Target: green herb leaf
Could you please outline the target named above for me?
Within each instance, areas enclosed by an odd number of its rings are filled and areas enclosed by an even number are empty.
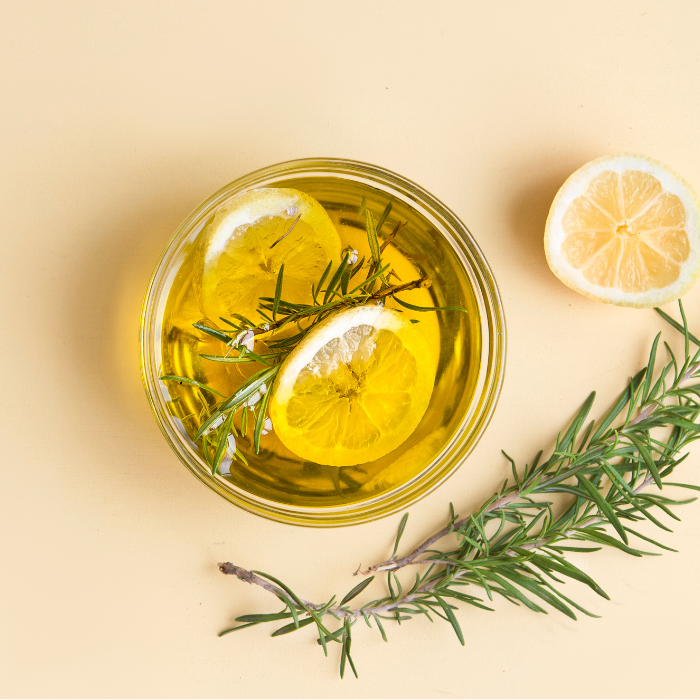
[[[341,263],[329,283],[325,293],[323,303],[327,303],[338,286],[338,285],[347,265],[349,255],[346,253],[343,257]]]
[[[645,445],[632,433],[626,431],[625,435],[637,448],[652,476],[656,484],[659,488],[663,488],[663,486],[657,466]]]
[[[231,343],[231,337],[227,335],[223,332],[198,323],[191,324],[196,328],[213,337],[218,340],[227,344]]]
[[[377,615],[373,614],[373,618],[374,618],[381,635],[382,638],[384,642],[388,642],[388,640],[385,631],[381,622],[381,621]]]
[[[314,619],[310,617],[299,621],[298,625],[294,623],[288,624],[274,631],[271,636],[274,637],[285,635],[295,631],[302,628],[306,626],[314,623]]]
[[[462,646],[465,646],[465,640],[460,626],[451,608],[439,595],[435,594],[435,598],[443,610],[446,616],[453,628]]]
[[[223,631],[218,634],[218,637],[222,637],[230,633],[256,625],[260,623],[254,622],[249,623],[240,625]]]
[[[580,476],[577,481],[590,496],[616,530],[625,544],[628,544],[628,537],[624,529],[614,511],[610,505],[601,494],[599,489],[590,482],[586,477]]]
[[[407,511],[402,518],[399,526],[391,557],[394,557],[398,549],[399,543],[404,532],[407,522],[409,515]]]
[[[222,427],[216,452],[213,464],[212,465],[212,473],[216,474],[223,458],[228,444],[228,437],[230,433],[234,416],[233,413],[229,413]]]
[[[376,232],[377,236],[378,236],[392,209],[393,204],[390,200],[384,210],[377,223],[376,228]]]
[[[362,592],[365,588],[371,584],[375,577],[371,576],[370,578],[366,579],[356,586],[344,596],[340,603],[341,607],[350,601]]]
[[[621,413],[626,405],[630,402],[632,394],[639,385],[646,372],[646,367],[636,375],[625,390],[618,398],[608,412],[591,438],[590,444],[596,443],[605,434],[608,429]]]
[[[242,622],[261,623],[270,621],[274,621],[291,617],[291,612],[286,611],[282,611],[278,613],[245,615],[237,617],[236,621]]]
[[[264,425],[267,412],[267,408],[270,398],[271,392],[268,390],[263,397],[260,403],[260,408],[256,419],[254,431],[254,445],[255,453],[259,455],[260,447],[260,441]]]
[[[175,375],[164,375],[158,378],[163,381],[175,381],[199,387],[199,388],[214,394],[220,397],[226,398],[225,396],[212,388],[205,385],[197,381],[188,378]]]
[[[411,304],[400,299],[396,295],[392,295],[392,298],[400,305],[411,310],[420,312],[439,311],[457,311],[465,313],[469,312],[461,307],[456,306],[436,307],[438,306],[430,307],[423,307]]]
[[[685,327],[680,324],[660,308],[656,307],[654,310],[670,325],[675,329],[681,333],[685,335],[686,329],[688,327]],[[689,340],[693,342],[696,346],[700,347],[700,340],[697,339],[697,337],[690,333],[688,333]]]
[[[372,257],[374,269],[379,271],[382,267],[382,261],[380,247],[378,240],[376,226],[375,228],[374,218],[371,211],[367,209],[365,211],[366,229],[369,247]],[[390,286],[384,274],[382,272],[379,276],[384,287]]]
[[[280,267],[279,272],[277,277],[275,293],[272,311],[272,315],[273,321],[277,322],[277,313],[279,308],[281,297],[284,269],[284,263]]]

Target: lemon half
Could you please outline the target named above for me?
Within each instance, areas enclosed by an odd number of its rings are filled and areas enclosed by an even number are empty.
[[[545,252],[550,269],[569,287],[594,299],[622,306],[649,307],[661,305],[679,298],[695,281],[700,270],[700,221],[697,198],[691,186],[664,164],[643,156],[623,153],[594,160],[573,173],[558,192],[551,206],[545,229]]]
[[[318,281],[329,262],[340,263],[340,239],[328,214],[316,200],[304,193],[290,188],[260,188],[239,195],[219,208],[200,236],[197,253],[199,261],[195,271],[195,288],[203,313],[216,323],[219,318],[240,314],[257,324],[263,320],[257,313],[260,297],[274,297],[279,268],[284,264],[282,296],[286,300],[295,303],[311,303],[311,284]]]
[[[306,336],[283,363],[272,390],[269,412],[277,437],[293,452],[304,459],[332,466],[347,466],[369,462],[385,455],[398,447],[413,433],[423,417],[430,401],[435,380],[436,358],[432,348],[421,332],[419,324],[413,324],[401,312],[377,306],[361,306],[338,313],[320,324]]]

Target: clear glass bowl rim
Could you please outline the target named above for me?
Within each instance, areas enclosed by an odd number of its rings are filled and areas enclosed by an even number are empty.
[[[391,171],[368,163],[338,158],[310,158],[287,161],[257,170],[235,180],[212,195],[189,215],[174,234],[162,254],[151,277],[143,304],[139,337],[142,378],[148,399],[157,422],[168,443],[187,468],[204,484],[227,500],[252,513],[284,523],[317,527],[345,526],[373,520],[403,510],[438,487],[462,465],[486,429],[495,409],[505,375],[506,343],[505,315],[498,287],[490,267],[470,231],[450,209],[419,185]],[[214,477],[172,421],[159,386],[156,345],[160,340],[157,324],[158,302],[173,262],[193,232],[221,203],[237,193],[258,187],[272,186],[280,180],[301,177],[325,176],[350,179],[379,189],[400,198],[426,216],[457,253],[470,278],[478,304],[482,341],[481,366],[470,409],[460,427],[442,452],[416,476],[392,490],[365,501],[332,507],[304,507],[267,500],[239,489],[220,477]]]

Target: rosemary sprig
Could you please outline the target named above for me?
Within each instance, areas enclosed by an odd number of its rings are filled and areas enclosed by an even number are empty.
[[[357,676],[351,654],[353,626],[361,620],[371,627],[374,621],[384,641],[388,640],[381,620],[396,620],[399,624],[420,615],[440,617],[451,625],[461,645],[466,642],[455,612],[458,602],[489,611],[495,595],[539,613],[554,609],[575,620],[576,611],[597,618],[561,591],[566,578],[586,585],[606,600],[609,595],[587,574],[567,559],[568,552],[591,553],[610,546],[633,556],[659,555],[639,548],[649,545],[665,551],[676,551],[632,527],[639,521],[648,521],[664,531],[671,531],[659,518],[660,512],[678,521],[673,507],[693,501],[673,498],[657,490],[670,487],[700,490],[699,486],[669,481],[670,475],[687,456],[686,447],[700,436],[700,349],[691,355],[689,343],[700,344],[689,332],[681,303],[682,325],[657,308],[658,312],[685,336],[685,353],[681,362],[672,355],[670,361],[654,374],[660,333],[654,341],[647,366],[637,374],[601,420],[586,423],[596,394],[590,394],[568,428],[558,437],[555,448],[544,462],[540,451],[530,463],[521,468],[507,455],[514,475],[475,512],[460,518],[450,503],[449,523],[403,557],[395,556],[408,518],[402,517],[391,558],[356,573],[372,574],[336,604],[334,596],[322,606],[299,598],[277,579],[227,563],[218,564],[221,572],[260,586],[278,598],[286,606],[280,613],[239,616],[240,625],[221,632],[220,636],[252,625],[294,617],[295,623],[279,628],[273,635],[286,634],[315,622],[319,642],[326,654],[329,641],[341,644],[340,670],[341,678],[348,663]],[[381,572],[387,572],[387,594],[356,608],[348,605]],[[401,582],[396,572],[410,565],[424,566],[411,584]],[[320,622],[326,615],[337,619],[341,626],[331,635]],[[556,494],[569,497],[565,507],[556,510],[550,498]],[[435,544],[451,535],[456,544],[436,551]],[[665,439],[659,437],[659,428],[667,430]]]
[[[318,282],[312,285],[312,304],[297,304],[283,298],[284,278],[284,264],[279,268],[274,297],[260,297],[258,311],[262,320],[257,324],[237,313],[233,319],[220,318],[231,330],[211,327],[202,323],[192,324],[195,328],[222,342],[229,349],[225,355],[200,354],[201,358],[212,362],[235,363],[258,363],[262,368],[245,381],[232,396],[226,397],[216,390],[187,377],[164,375],[161,380],[190,384],[225,399],[210,407],[194,437],[201,446],[206,460],[214,475],[225,455],[228,436],[221,436],[221,426],[228,426],[230,435],[237,436],[232,416],[241,410],[241,433],[246,438],[249,412],[253,414],[252,442],[255,452],[259,453],[261,436],[265,434],[266,413],[269,396],[267,392],[286,357],[311,329],[333,314],[348,308],[369,304],[384,304],[389,297],[400,305],[415,311],[456,310],[466,312],[460,307],[419,307],[400,299],[397,295],[406,291],[431,287],[431,282],[427,275],[408,282],[391,285],[388,280],[393,272],[390,264],[384,264],[382,255],[386,247],[395,237],[405,223],[399,222],[381,245],[377,236],[392,210],[392,202],[387,204],[376,226],[373,215],[363,199],[359,214],[364,215],[367,238],[372,258],[365,264],[364,258],[358,262],[356,251],[347,248],[336,270],[330,262]],[[252,351],[257,336],[264,336],[269,353],[259,354]],[[294,325],[299,332],[290,337],[275,338],[275,332]],[[350,283],[362,269],[366,269],[364,280],[351,287]],[[289,234],[299,220],[298,215],[289,230],[273,243],[272,248]],[[232,459],[242,458],[239,451],[231,451]],[[215,450],[213,459],[209,454],[210,448]]]

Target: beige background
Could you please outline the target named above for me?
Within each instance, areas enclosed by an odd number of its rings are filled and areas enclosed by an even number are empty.
[[[151,414],[138,376],[137,333],[142,296],[161,250],[183,218],[214,190],[251,170],[291,158],[325,155],[366,160],[394,170],[430,189],[468,224],[487,256],[501,287],[508,319],[509,353],[505,387],[493,423],[470,459],[444,486],[411,509],[406,547],[443,522],[451,499],[462,513],[481,502],[508,473],[501,447],[521,461],[547,445],[593,387],[599,391],[599,411],[641,365],[660,322],[653,312],[608,307],[574,294],[552,277],[540,244],[549,203],[567,175],[593,157],[622,150],[641,152],[663,160],[700,187],[700,6],[694,2],[137,2],[3,2],[0,11],[0,175],[2,339],[0,542],[0,694],[8,696],[188,696],[219,697],[698,696],[700,505],[687,506],[674,534],[662,538],[681,552],[646,561],[606,552],[578,561],[611,593],[610,603],[569,585],[603,619],[572,622],[557,614],[538,615],[499,601],[497,612],[461,611],[468,646],[463,650],[446,624],[417,621],[388,629],[390,644],[362,627],[353,648],[361,679],[337,680],[337,656],[325,661],[309,630],[275,640],[261,627],[219,640],[215,635],[241,613],[277,609],[267,594],[218,573],[217,561],[229,560],[278,575],[311,599],[350,589],[353,569],[388,556],[399,517],[348,529],[317,531],[276,525],[236,509],[196,482],[170,451]],[[700,330],[700,285],[686,297],[692,324]],[[683,477],[700,483],[700,449],[683,466]]]

